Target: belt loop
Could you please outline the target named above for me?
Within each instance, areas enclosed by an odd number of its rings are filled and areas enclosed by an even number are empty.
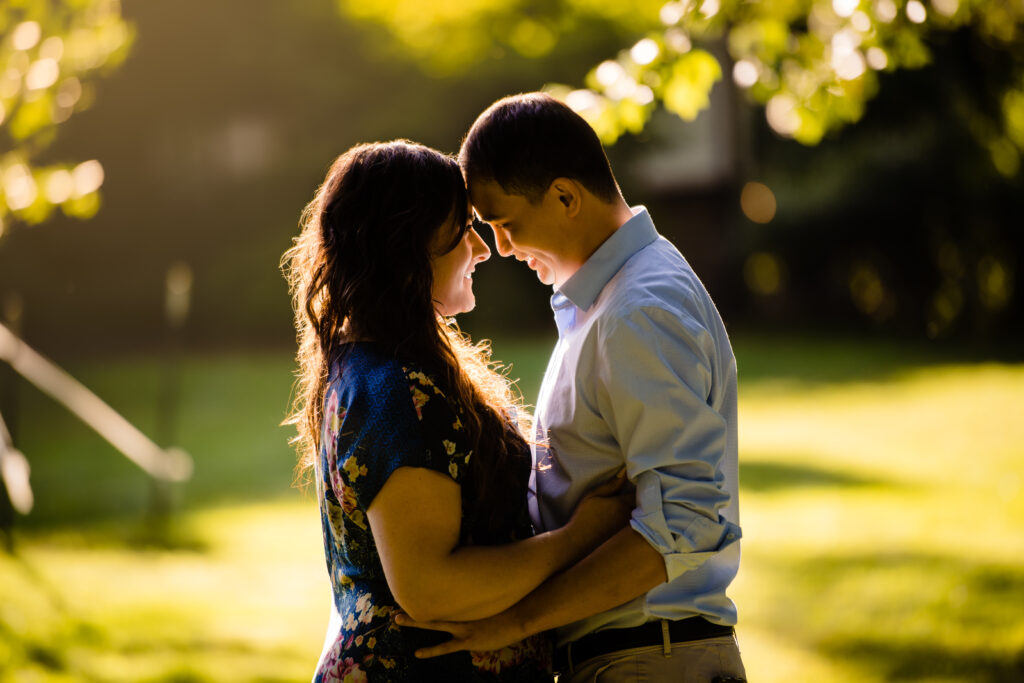
[[[663,653],[665,657],[671,657],[671,642],[669,630],[669,621],[663,619],[661,622],[663,642]]]
[[[570,676],[574,675],[574,669],[572,655],[572,647],[573,643],[569,642],[566,646],[566,661],[567,659],[568,672]]]

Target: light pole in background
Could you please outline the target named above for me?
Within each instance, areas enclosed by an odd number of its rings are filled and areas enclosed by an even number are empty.
[[[168,269],[165,281],[165,320],[166,324],[165,357],[161,377],[157,409],[156,440],[167,449],[176,445],[179,436],[183,354],[184,356],[184,330],[190,308],[193,279],[192,270],[188,264],[176,261]],[[152,479],[153,498],[152,514],[158,520],[167,516],[171,507],[171,483],[165,480]]]

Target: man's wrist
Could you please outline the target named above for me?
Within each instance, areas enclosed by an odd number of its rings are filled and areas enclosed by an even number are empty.
[[[516,641],[523,640],[543,630],[543,626],[536,623],[536,620],[532,618],[528,606],[529,596],[498,615],[504,625],[515,637]]]

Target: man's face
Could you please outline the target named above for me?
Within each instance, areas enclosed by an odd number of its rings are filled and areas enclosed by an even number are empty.
[[[548,191],[538,203],[531,203],[525,196],[506,193],[495,180],[470,183],[470,200],[480,219],[490,224],[493,231],[497,250],[501,256],[514,256],[535,271],[539,280],[546,285],[556,283],[556,273],[560,264],[559,220],[565,212],[554,192]]]

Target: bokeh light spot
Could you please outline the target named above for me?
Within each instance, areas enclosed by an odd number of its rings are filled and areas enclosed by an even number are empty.
[[[41,28],[38,22],[32,21],[26,21],[17,25],[12,32],[11,37],[12,46],[16,50],[23,51],[28,50],[35,46],[39,41],[41,37]]]
[[[49,58],[59,61],[63,55],[64,49],[64,44],[62,39],[58,36],[51,36],[42,43],[39,49],[39,54],[40,58]]]
[[[57,80],[59,76],[59,67],[56,60],[52,58],[43,58],[33,63],[30,68],[25,78],[25,85],[28,90],[39,90],[47,88],[54,84]]]
[[[657,42],[649,38],[644,38],[636,43],[630,50],[630,55],[634,62],[640,65],[647,65],[654,61],[658,56],[660,52],[660,47]]]
[[[566,104],[577,113],[596,107],[599,103],[599,97],[593,92],[587,89],[577,89],[570,92],[566,95],[565,100]]]
[[[63,81],[58,89],[55,100],[58,106],[64,108],[69,108],[74,106],[81,97],[83,93],[81,83],[78,78],[72,77]]]
[[[665,39],[668,46],[674,51],[680,54],[688,52],[692,47],[692,42],[688,34],[683,29],[677,28],[673,28],[665,32]]]
[[[858,31],[862,33],[866,33],[870,31],[872,27],[872,23],[870,17],[865,12],[858,10],[851,16],[851,25]]]
[[[927,332],[932,337],[938,336],[946,332],[962,311],[964,300],[963,292],[959,284],[951,280],[946,280],[932,298],[928,313]]]
[[[654,92],[648,85],[639,85],[636,89],[633,98],[638,104],[647,105],[654,101]]]
[[[881,279],[875,267],[869,263],[861,262],[853,266],[849,281],[849,288],[852,300],[857,309],[867,315],[873,315],[880,311],[885,298],[885,289]]]
[[[683,2],[668,2],[661,7],[659,13],[659,17],[662,23],[667,26],[672,26],[678,23],[686,13],[687,9],[687,3]]]
[[[713,17],[720,11],[720,0],[704,0],[700,8],[700,12],[707,20]]]
[[[46,182],[46,196],[49,201],[54,204],[60,204],[68,200],[74,191],[75,186],[73,178],[70,172],[64,169],[60,169],[50,174]]]
[[[81,163],[74,168],[71,173],[74,184],[74,189],[73,196],[77,198],[94,192],[100,188],[104,179],[104,172],[102,166],[98,160],[90,160]]]
[[[911,22],[919,24],[923,23],[927,17],[927,11],[923,4],[918,0],[909,0],[905,10],[907,17]]]
[[[769,222],[774,218],[777,208],[777,202],[774,194],[768,186],[759,182],[747,182],[742,189],[740,199],[741,208],[745,216],[750,220],[756,223],[765,224]]]
[[[750,60],[743,59],[736,62],[733,68],[733,78],[735,83],[741,87],[748,88],[752,86],[758,81],[759,73],[757,66]]]
[[[13,164],[5,170],[3,177],[3,186],[7,207],[14,211],[19,211],[27,208],[32,205],[37,196],[37,187],[29,169],[23,164]]]
[[[758,252],[749,256],[744,265],[744,278],[750,290],[757,294],[767,296],[777,293],[781,289],[783,273],[782,265],[777,257],[773,254],[765,252]]]
[[[857,8],[859,4],[859,0],[832,0],[832,4],[833,10],[838,16],[846,18],[851,16]]]
[[[1006,307],[1012,298],[1013,284],[1012,271],[1006,263],[991,255],[987,255],[979,261],[977,272],[977,280],[979,296],[982,304],[990,310],[998,310]]]
[[[765,109],[766,119],[773,130],[782,135],[790,136],[797,131],[801,122],[799,114],[796,110],[796,102],[792,97],[786,94],[777,94],[770,99]]]
[[[874,7],[875,16],[881,21],[886,23],[890,23],[896,18],[898,11],[896,6],[893,0],[876,0]]]
[[[600,85],[606,88],[612,87],[621,79],[628,77],[623,67],[617,62],[613,60],[606,60],[597,67],[595,75],[597,80]]]
[[[884,50],[878,47],[870,47],[867,51],[866,56],[867,62],[870,67],[875,70],[882,70],[886,68],[888,64],[888,58]]]

